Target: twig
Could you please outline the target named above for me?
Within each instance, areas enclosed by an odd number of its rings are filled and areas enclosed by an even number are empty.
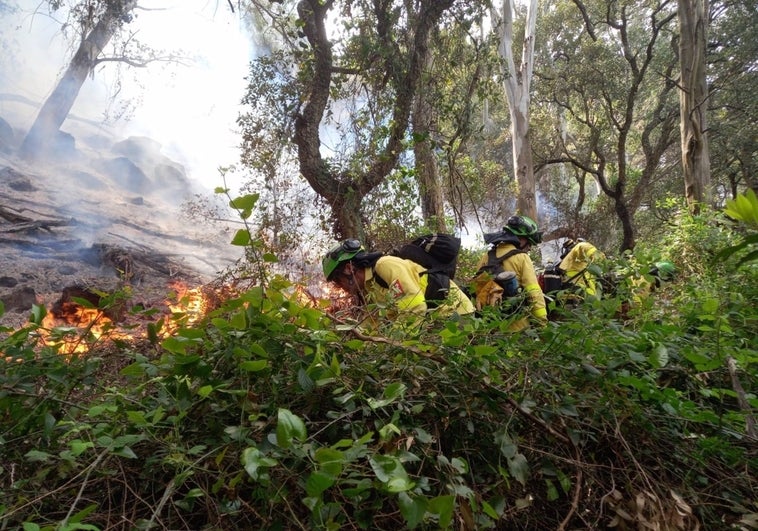
[[[358,339],[365,341],[376,343],[387,344],[396,347],[405,349],[415,354],[444,363],[448,363],[445,359],[433,353],[423,351],[417,348],[403,343],[399,341],[380,336],[370,336],[360,331],[359,327],[340,319],[332,316],[333,320],[341,324],[350,326],[349,332],[353,334]]]
[[[746,434],[751,438],[758,441],[758,435],[756,432],[756,422],[754,417],[752,414],[750,405],[746,397],[746,395],[737,374],[737,367],[736,360],[731,356],[727,356],[727,366],[731,378],[733,390],[735,391],[740,409],[745,412]]]
[[[167,485],[163,495],[158,505],[155,509],[149,521],[146,526],[147,529],[151,528],[154,522],[173,493],[175,489],[175,478],[172,478],[168,485]]]
[[[542,429],[548,432],[548,433],[564,443],[571,444],[570,438],[557,431],[544,421],[526,410],[511,397],[506,396],[505,399],[517,412]],[[503,393],[504,392],[491,385],[487,386]]]
[[[87,468],[87,472],[83,480],[76,497],[62,523],[61,524],[61,528],[65,529],[68,525],[68,521],[77,505],[83,494],[89,478],[92,472],[99,463],[105,456],[109,452],[110,448],[105,448]]]
[[[571,507],[557,529],[557,531],[561,531],[565,530],[578,509],[579,501],[581,494],[583,482],[583,471],[580,465],[580,459],[579,450],[569,436],[569,442],[571,445],[574,452],[574,456],[576,464],[576,476],[572,500]]]
[[[7,233],[20,232],[32,230],[41,229],[49,230],[51,227],[66,226],[74,224],[74,220],[29,220],[31,221],[17,222],[10,226],[4,226],[1,231],[2,232]]]

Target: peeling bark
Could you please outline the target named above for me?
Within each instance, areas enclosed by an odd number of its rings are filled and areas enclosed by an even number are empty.
[[[680,44],[679,48],[681,73],[680,84],[680,122],[682,165],[685,187],[685,195],[690,211],[696,214],[700,209],[700,205],[711,203],[711,181],[706,119],[708,90],[706,76],[706,40],[708,0],[679,0],[678,11],[680,30]]]

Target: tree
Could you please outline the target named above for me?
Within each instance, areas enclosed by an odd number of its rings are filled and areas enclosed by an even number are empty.
[[[499,52],[504,65],[503,82],[510,112],[513,154],[514,175],[519,185],[517,207],[517,211],[534,219],[537,219],[536,190],[530,136],[529,114],[531,82],[534,65],[535,32],[537,16],[537,0],[529,0],[526,16],[526,23],[521,62],[517,69],[513,55],[513,14],[515,9],[513,0],[503,0],[500,14],[493,11],[493,18],[500,40]]]
[[[66,71],[42,106],[21,147],[21,155],[30,159],[52,143],[74,104],[82,86],[97,64],[101,61],[100,57],[105,47],[117,31],[132,20],[132,13],[137,5],[136,0],[102,0],[98,2],[89,2],[78,4],[71,10],[82,30],[82,39]],[[60,2],[49,1],[53,9],[60,7]]]
[[[678,15],[680,32],[679,49],[680,75],[680,120],[682,163],[685,187],[685,196],[690,209],[694,214],[700,211],[700,205],[710,203],[712,195],[707,130],[708,90],[706,74],[706,52],[708,17],[708,0],[678,0]]]
[[[671,77],[675,63],[674,55],[662,40],[669,25],[677,14],[671,9],[672,0],[650,1],[644,0],[610,4],[604,1],[592,2],[573,0],[577,8],[573,20],[567,19],[561,22],[566,34],[551,72],[546,72],[544,85],[555,105],[563,110],[569,131],[560,147],[562,155],[541,160],[539,166],[556,163],[568,163],[595,179],[603,192],[611,201],[622,230],[620,250],[634,249],[635,243],[634,216],[667,151],[673,142],[678,115],[671,102],[675,85]],[[574,23],[584,25],[584,32],[578,33]]]
[[[755,59],[758,55],[758,34],[755,30],[755,0],[712,0],[710,4],[711,12],[709,19],[707,56],[709,87],[708,100],[709,104],[708,143],[714,192],[719,189],[718,198],[722,203],[725,196],[735,198],[740,189],[750,188],[758,193],[758,142],[755,135],[758,130],[758,93],[755,89],[758,84],[758,71],[755,67]]]
[[[361,200],[381,183],[396,165],[405,147],[411,110],[429,52],[428,35],[454,0],[422,0],[406,13],[391,1],[374,2],[372,6],[363,6],[362,16],[357,16],[362,6],[353,3],[345,8],[353,10],[353,19],[357,21],[358,34],[351,44],[360,46],[362,51],[352,58],[358,61],[355,69],[335,63],[334,48],[327,30],[326,19],[336,1],[302,0],[297,5],[302,28],[310,54],[300,77],[304,85],[303,105],[296,114],[294,140],[297,147],[300,171],[316,193],[327,201],[333,214],[333,232],[338,237],[357,237],[365,240],[365,228],[361,213]],[[342,165],[322,154],[321,127],[329,106],[331,93],[336,88],[335,73],[358,77],[367,76],[367,88],[374,88],[386,101],[371,112],[381,112],[385,106],[390,111],[379,116],[371,116],[365,125],[374,127],[367,134],[370,147],[359,160],[354,160],[352,165]],[[400,40],[407,35],[411,36],[407,43]]]
[[[436,128],[435,124],[434,103],[431,99],[431,90],[418,90],[416,96],[411,121],[414,143],[413,147],[416,171],[419,184],[419,190],[422,215],[429,229],[441,232],[447,231],[444,210],[444,204],[438,164],[434,148],[435,140],[433,134]],[[428,88],[430,83],[431,58],[428,54],[423,83]]]

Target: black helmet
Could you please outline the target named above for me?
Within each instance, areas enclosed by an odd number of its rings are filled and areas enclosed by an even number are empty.
[[[527,216],[511,216],[507,221],[504,231],[507,231],[517,236],[526,238],[529,242],[536,245],[542,242],[542,233],[539,231],[537,223]]]

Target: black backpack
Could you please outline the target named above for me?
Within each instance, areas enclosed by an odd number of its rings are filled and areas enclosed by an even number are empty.
[[[461,245],[461,240],[453,235],[441,233],[434,233],[425,235],[417,238],[390,253],[395,256],[410,260],[426,268],[422,274],[428,277],[427,287],[425,291],[425,298],[430,307],[436,306],[435,301],[441,301],[447,297],[450,286],[450,281],[454,279],[457,268],[457,261]]]
[[[558,262],[547,267],[542,274],[542,289],[545,294],[551,294],[565,288],[562,278],[563,277],[563,273],[558,264]]]

